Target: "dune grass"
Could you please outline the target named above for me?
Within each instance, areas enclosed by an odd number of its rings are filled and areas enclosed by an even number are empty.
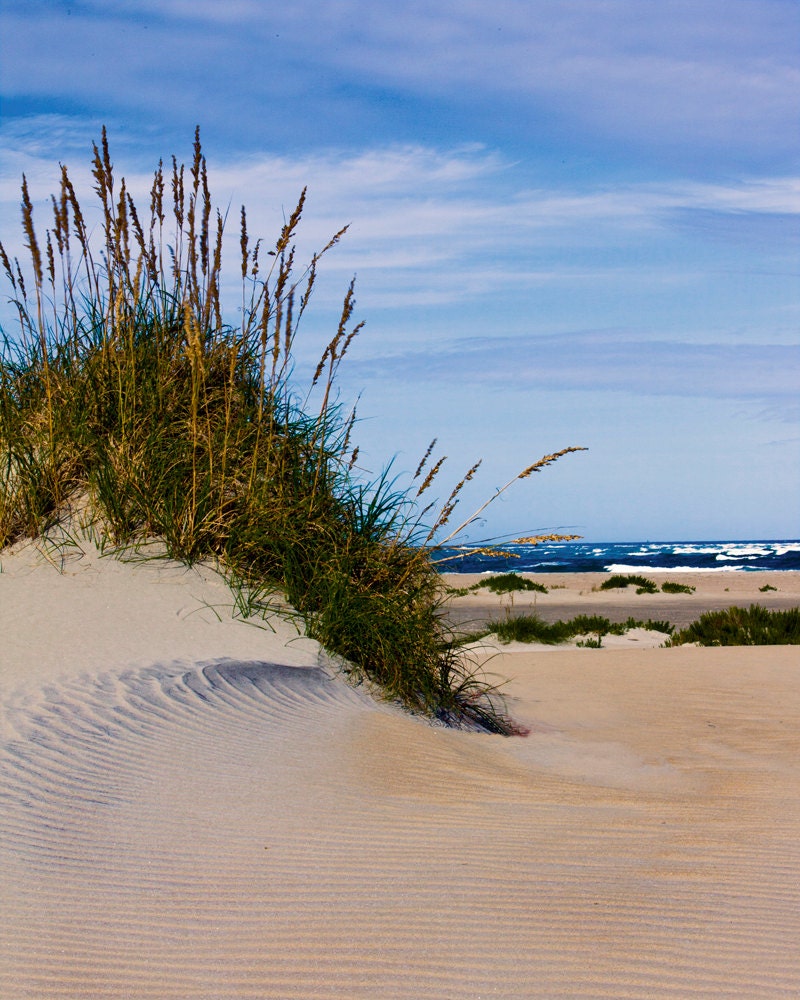
[[[627,575],[621,574],[616,574],[611,576],[600,585],[599,590],[622,589],[631,585],[635,586],[637,595],[658,593],[659,587],[655,582],[643,576],[632,574]],[[682,593],[691,594],[695,592],[695,587],[671,581],[665,581],[660,588],[662,593],[677,594]]]
[[[487,589],[496,594],[504,594],[518,592],[531,592],[548,593],[548,589],[540,583],[526,579],[513,572],[494,575],[485,578],[469,587],[467,592]]]
[[[630,585],[636,586],[636,593],[641,594],[646,593],[650,594],[658,592],[658,587],[655,582],[641,575],[630,574],[626,575],[622,574],[615,574],[610,577],[601,584],[599,589],[604,590],[626,588]]]
[[[352,679],[371,682],[413,711],[502,733],[515,732],[495,688],[463,659],[441,613],[444,596],[431,548],[437,535],[456,538],[472,518],[448,530],[461,490],[479,468],[471,468],[441,507],[419,509],[444,460],[429,464],[430,448],[416,471],[417,490],[395,491],[387,475],[364,483],[358,470],[354,412],[344,412],[336,401],[337,370],[363,325],[354,321],[354,284],[348,287],[337,327],[304,391],[293,383],[293,345],[313,292],[319,261],[345,234],[343,228],[301,269],[296,265],[294,239],[303,211],[305,191],[270,250],[250,237],[243,207],[239,227],[241,302],[235,323],[225,320],[222,294],[223,217],[212,207],[205,159],[196,133],[192,165],[155,170],[148,210],[142,214],[114,172],[104,129],[100,145],[94,147],[93,173],[101,214],[99,245],[91,233],[67,170],[62,166],[60,193],[52,198],[52,223],[42,240],[36,233],[27,182],[22,182],[22,223],[31,262],[26,270],[0,246],[0,257],[20,322],[16,330],[3,330],[0,354],[0,548],[21,538],[39,537],[78,509],[106,543],[119,549],[160,538],[169,556],[189,563],[212,558],[251,608],[264,603],[245,595],[282,591],[301,616],[306,632],[340,660]],[[530,475],[577,448],[568,448],[534,462],[505,486]]]
[[[604,616],[583,614],[566,621],[561,620],[551,623],[544,622],[538,615],[523,615],[510,617],[504,621],[493,624],[484,634],[494,633],[503,642],[534,642],[548,644],[559,644],[568,641],[578,635],[595,635],[599,639],[608,634],[621,635],[634,628],[644,628],[671,634],[673,628],[668,622],[647,620],[641,621],[629,618],[623,623],[614,623]]]
[[[691,594],[695,592],[696,588],[692,586],[671,581],[665,581],[661,586],[661,591],[665,593],[676,594],[682,593]]]
[[[800,644],[800,608],[795,607],[785,610],[770,610],[754,603],[749,608],[733,607],[718,611],[707,612],[689,626],[672,637],[671,645],[694,643],[707,646],[769,645]]]

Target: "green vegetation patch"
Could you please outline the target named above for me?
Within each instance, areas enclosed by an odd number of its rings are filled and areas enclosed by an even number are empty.
[[[538,615],[520,615],[492,625],[490,630],[503,642],[536,642],[546,644],[557,644],[566,642],[578,635],[596,635],[598,639],[607,634],[622,635],[632,629],[641,628],[663,632],[668,635],[672,633],[673,628],[668,622],[647,620],[641,621],[629,618],[623,623],[612,623],[608,618],[597,615],[579,615],[567,621],[559,620],[553,623],[544,622]]]
[[[673,636],[671,644],[697,643],[704,646],[776,645],[789,644],[800,644],[800,607],[783,610],[770,610],[753,603],[749,608],[733,607],[724,610],[705,613],[687,628]]]
[[[617,574],[611,576],[600,585],[600,590],[620,589],[635,585],[637,594],[654,594],[659,592],[659,587],[654,581],[640,575],[631,574],[627,575]],[[660,588],[662,592],[674,594],[683,593],[690,594],[695,592],[695,587],[671,581],[665,581]]]
[[[472,586],[470,590],[474,591],[482,589],[488,589],[496,594],[527,591],[531,592],[548,593],[548,589],[542,584],[524,578],[515,573],[507,573],[488,577]]]
[[[624,588],[632,585],[637,587],[636,593],[641,594],[645,593],[652,594],[658,592],[658,587],[655,582],[645,577],[638,575],[629,575],[615,574],[610,577],[600,585],[600,590],[606,590]]]

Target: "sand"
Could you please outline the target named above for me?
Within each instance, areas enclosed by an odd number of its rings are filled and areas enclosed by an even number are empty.
[[[132,565],[75,552],[57,568],[30,549],[0,558],[0,687],[3,703],[0,797],[0,997],[15,998],[437,998],[796,998],[800,993],[800,658],[798,647],[715,649],[626,647],[501,651],[488,668],[508,678],[509,707],[531,736],[512,739],[433,727],[348,686],[315,645],[284,624],[266,631],[231,616],[231,596],[211,569],[189,570],[168,563]],[[605,600],[589,590],[573,598],[598,609]],[[769,579],[783,593],[798,581],[777,573]],[[726,574],[723,586],[746,588],[739,575]]]
[[[642,575],[660,586],[667,580],[695,588],[694,594],[637,594],[634,586],[600,592],[599,587],[611,575],[604,573],[576,573],[518,574],[546,586],[548,594],[525,591],[497,597],[484,589],[453,600],[451,614],[455,621],[468,624],[501,618],[508,614],[535,613],[549,623],[560,618],[565,620],[584,613],[600,614],[615,622],[624,622],[630,617],[640,620],[665,620],[679,628],[685,627],[705,612],[735,605],[747,607],[755,603],[772,610],[800,606],[800,571],[780,572],[654,572],[644,571]],[[444,579],[451,588],[465,588],[481,581],[480,574],[445,574]],[[764,592],[763,587],[775,587]]]

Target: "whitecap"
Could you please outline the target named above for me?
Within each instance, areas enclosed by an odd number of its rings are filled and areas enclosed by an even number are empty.
[[[611,573],[632,573],[636,574],[647,573],[683,573],[728,572],[753,568],[742,565],[732,565],[721,567],[675,566],[666,567],[662,566],[649,566],[618,564],[613,564],[604,567],[604,571]]]
[[[733,547],[720,553],[716,556],[717,560],[746,559],[756,558],[760,556],[769,556],[771,552],[762,548],[751,547],[747,548],[735,548]]]

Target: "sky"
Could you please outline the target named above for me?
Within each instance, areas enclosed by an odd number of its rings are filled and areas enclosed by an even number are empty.
[[[357,319],[366,322],[342,368],[341,403],[346,408],[358,397],[360,464],[369,479],[387,468],[404,488],[432,438],[448,460],[438,486],[442,499],[477,458],[484,463],[458,505],[462,520],[525,466],[568,445],[587,447],[508,489],[467,532],[471,541],[559,531],[598,541],[799,538],[800,532],[800,7],[796,0],[453,0],[292,0],[4,0],[0,13],[0,240],[23,258],[19,203],[20,175],[27,175],[39,227],[48,225],[48,200],[65,162],[79,190],[89,193],[92,144],[106,125],[115,167],[144,201],[158,159],[189,160],[196,125],[200,127],[214,201],[235,220],[245,203],[250,233],[272,242],[304,185],[309,193],[297,251],[307,258],[345,223],[349,233],[321,264],[321,281],[296,343],[298,392],[332,334],[349,281],[356,275]]]

